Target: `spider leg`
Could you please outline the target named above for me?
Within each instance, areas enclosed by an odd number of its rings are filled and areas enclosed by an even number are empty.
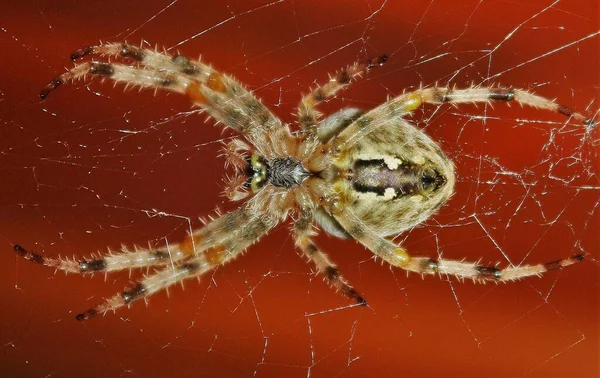
[[[156,249],[141,249],[134,246],[134,251],[130,251],[123,247],[120,253],[110,253],[106,255],[95,257],[90,257],[79,260],[73,260],[62,258],[50,258],[25,249],[19,245],[14,245],[15,252],[30,262],[63,271],[67,273],[74,273],[87,274],[99,272],[108,272],[152,266],[176,263],[190,255],[180,249],[178,245],[171,245]]]
[[[336,291],[340,291],[344,296],[354,301],[360,305],[366,305],[364,298],[346,281],[337,268],[331,261],[326,254],[315,245],[311,239],[311,227],[313,220],[313,215],[311,211],[306,210],[301,212],[300,219],[296,222],[293,234],[296,246],[302,251],[305,256],[313,262],[319,273],[321,273],[328,282]]]
[[[159,88],[178,93],[185,94],[187,87],[191,86],[191,82],[188,78],[177,77],[171,74],[127,66],[122,64],[100,62],[94,61],[77,64],[71,69],[52,80],[40,93],[40,97],[44,99],[53,91],[63,84],[80,79],[84,79],[89,75],[110,79],[117,83],[125,83],[129,85],[138,86],[142,88]]]
[[[243,134],[265,155],[269,157],[269,152],[274,153],[266,142],[268,133],[276,134],[277,138],[291,139],[288,129],[250,92],[232,78],[217,71],[202,62],[191,60],[181,55],[174,56],[125,44],[108,44],[104,45],[84,47],[72,54],[71,58],[75,60],[88,55],[94,55],[112,57],[120,57],[137,62],[135,67],[114,63],[92,61],[77,64],[72,69],[52,80],[39,94],[43,100],[53,91],[63,84],[85,76],[89,74],[132,85],[137,85],[143,88],[163,89],[187,95],[195,105],[203,109],[218,122]]]
[[[583,261],[584,255],[576,255],[560,260],[543,264],[514,266],[509,266],[505,268],[483,265],[476,263],[441,259],[437,260],[424,257],[411,257],[405,249],[378,235],[370,229],[348,209],[339,209],[332,214],[351,236],[371,251],[378,257],[394,266],[420,274],[438,274],[453,275],[460,279],[469,278],[475,281],[488,282],[486,281],[499,282],[512,281],[532,276],[539,276],[544,273],[553,270],[559,269]]]
[[[76,316],[77,320],[85,320],[100,314],[104,314],[109,311],[113,311],[125,305],[129,305],[139,299],[145,299],[151,295],[189,278],[199,277],[211,270],[232,260],[239,256],[250,246],[256,242],[277,224],[277,219],[264,214],[258,214],[252,215],[252,210],[247,207],[223,216],[212,223],[222,223],[215,228],[216,235],[207,234],[206,238],[213,239],[211,247],[202,251],[171,267],[167,267],[143,278],[135,284],[127,288],[122,292],[109,298],[102,303]],[[185,240],[180,249],[185,250]],[[234,224],[232,218],[239,218]],[[242,222],[242,219],[247,219],[247,222]],[[194,237],[199,240],[199,236]]]
[[[348,126],[341,130],[339,134],[333,137],[329,143],[331,153],[339,155],[352,146],[364,136],[387,124],[395,119],[407,116],[425,103],[440,105],[445,103],[458,104],[462,103],[493,102],[515,102],[523,106],[529,106],[535,108],[547,110],[572,118],[583,123],[588,130],[593,128],[599,123],[590,118],[586,118],[583,114],[576,112],[565,106],[548,99],[520,89],[494,88],[482,88],[476,87],[464,89],[453,89],[437,87],[419,89],[401,95],[362,115]]]
[[[594,128],[598,122],[553,101],[520,89],[477,87],[462,89],[453,89],[438,87],[420,89],[401,95],[364,114],[342,130],[329,142],[332,153],[339,154],[348,149],[364,136],[398,118],[405,117],[426,103],[440,105],[446,103],[456,104],[465,103],[515,102],[521,105],[552,111],[574,119],[583,123],[588,130]]]
[[[138,63],[144,67],[174,73],[180,73],[195,78],[205,84],[209,77],[216,72],[213,68],[198,60],[192,60],[182,55],[171,55],[150,49],[139,47],[126,43],[106,43],[106,44],[86,46],[77,50],[71,54],[71,60],[76,61],[87,56],[98,56],[112,58],[123,58],[133,62]]]
[[[364,112],[355,108],[346,108],[330,115],[319,123],[319,127],[316,131],[317,136],[322,143],[326,143],[328,141],[334,136],[338,134],[361,116]]]
[[[185,279],[193,277],[198,277],[219,265],[225,263],[235,257],[238,253],[225,252],[223,248],[211,254],[211,260],[204,255],[199,255],[190,259],[186,263],[176,265],[172,268],[169,267],[150,275],[146,276],[136,284],[125,289],[122,293],[113,296],[109,298],[104,302],[75,316],[77,320],[86,320],[100,314],[104,314],[109,311],[117,309],[125,305],[129,305],[141,298],[146,298],[153,294]]]
[[[412,98],[414,101],[439,105],[445,103],[455,104],[468,103],[514,102],[521,105],[550,111],[576,120],[582,123],[589,128],[593,128],[596,124],[595,122],[584,115],[554,101],[527,91],[522,89],[511,88],[474,87],[463,89],[457,89],[441,87],[432,87],[430,88],[423,88],[407,93],[392,100],[389,102],[401,102],[408,98]]]
[[[320,115],[316,109],[317,105],[331,97],[335,96],[337,92],[347,87],[350,83],[363,75],[370,68],[381,65],[389,58],[384,55],[378,57],[369,59],[365,61],[352,64],[341,70],[325,84],[317,87],[310,93],[302,98],[298,107],[298,122],[303,129],[313,133]]]
[[[588,128],[592,128],[596,125],[593,120],[588,118],[584,115],[554,101],[527,91],[522,89],[514,88],[502,88],[476,87],[464,89],[460,89],[438,88],[434,87],[419,90],[415,92],[420,94],[424,102],[433,104],[452,103],[498,102],[514,102],[521,105],[551,111],[576,120],[582,123]]]
[[[237,235],[244,231],[243,225],[254,221],[251,215],[254,211],[250,209],[252,201],[247,206],[220,216],[202,227],[195,230],[180,243],[171,243],[158,249],[134,247],[133,252],[122,246],[121,253],[113,253],[76,260],[61,258],[52,258],[44,256],[32,251],[27,250],[19,245],[14,245],[15,252],[30,262],[56,269],[69,273],[77,273],[84,274],[100,272],[107,272],[161,265],[175,264],[223,244],[236,237],[242,240],[247,238],[243,235]]]
[[[452,275],[461,278],[469,278],[478,281],[484,282],[488,281],[499,282],[513,281],[532,276],[539,276],[546,272],[559,269],[581,262],[584,258],[584,254],[579,254],[570,257],[555,261],[539,264],[530,265],[510,266],[503,268],[487,265],[481,265],[477,263],[441,259],[437,260],[423,257],[412,257],[408,265],[401,268],[421,274],[436,274]]]

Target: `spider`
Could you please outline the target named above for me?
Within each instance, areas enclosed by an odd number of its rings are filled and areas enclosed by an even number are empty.
[[[333,288],[358,305],[366,305],[366,301],[346,280],[330,259],[313,241],[315,223],[328,234],[344,239],[354,239],[391,266],[422,274],[440,274],[493,282],[512,281],[568,266],[582,260],[584,256],[578,255],[545,264],[499,267],[470,262],[412,256],[400,245],[388,238],[418,225],[438,210],[453,195],[455,180],[453,163],[433,140],[405,119],[424,104],[511,102],[555,112],[581,122],[590,130],[596,123],[567,107],[521,89],[496,87],[471,87],[464,89],[437,87],[422,88],[397,96],[367,112],[354,108],[343,109],[321,120],[317,105],[331,98],[370,69],[385,62],[388,57],[382,56],[349,65],[300,100],[298,111],[299,132],[294,133],[268,110],[254,95],[234,79],[197,60],[192,60],[182,55],[171,55],[124,43],[109,43],[77,49],[70,58],[75,61],[90,55],[123,60],[129,64],[94,61],[81,62],[49,83],[40,94],[42,100],[61,85],[89,75],[144,88],[162,89],[186,95],[190,100],[220,123],[238,132],[243,138],[234,139],[225,145],[226,167],[233,167],[234,173],[224,192],[233,202],[249,198],[235,210],[219,216],[190,233],[182,242],[157,248],[123,248],[120,252],[79,260],[46,257],[14,244],[14,251],[29,261],[70,273],[108,272],[143,267],[159,268],[104,302],[77,315],[75,319],[84,320],[133,303],[188,278],[199,277],[217,267],[232,261],[276,226],[289,218],[294,220],[292,233],[296,246]]]

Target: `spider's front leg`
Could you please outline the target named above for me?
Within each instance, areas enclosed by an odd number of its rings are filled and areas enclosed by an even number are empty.
[[[221,216],[194,232],[179,243],[170,243],[159,248],[142,248],[135,246],[130,251],[123,245],[119,253],[110,253],[104,255],[92,256],[78,260],[59,257],[55,258],[47,257],[33,251],[28,250],[19,245],[14,245],[15,252],[20,256],[33,263],[70,273],[91,274],[99,272],[111,272],[139,268],[177,264],[183,260],[221,244],[227,239],[231,237],[231,232],[240,229],[243,224],[250,221],[249,211],[238,210]]]
[[[311,228],[313,221],[313,215],[312,210],[306,209],[301,211],[300,217],[295,224],[293,233],[296,246],[303,252],[304,256],[313,262],[318,271],[336,291],[338,291],[346,297],[354,301],[358,304],[363,306],[367,304],[362,296],[345,280],[336,266],[330,260],[327,255],[318,248],[311,239]]]
[[[145,298],[172,285],[189,278],[199,277],[207,272],[236,258],[277,224],[277,218],[267,213],[256,211],[255,202],[251,200],[238,210],[223,215],[198,230],[179,244],[169,245],[168,250],[171,254],[160,258],[150,257],[152,252],[142,251],[113,255],[90,260],[83,260],[78,262],[59,259],[51,259],[25,250],[19,246],[15,246],[16,252],[32,262],[67,271],[82,273],[123,269],[142,266],[167,265],[161,270],[146,276],[135,284],[97,306],[77,315],[77,320],[84,320],[133,303],[139,299]]]
[[[180,245],[174,244],[155,249],[151,248],[141,248],[134,246],[133,252],[122,246],[120,253],[110,253],[100,256],[92,256],[79,260],[63,258],[50,258],[24,248],[19,245],[14,245],[14,251],[20,256],[33,263],[70,273],[91,274],[99,272],[111,272],[115,271],[163,265],[176,263],[189,256],[188,252],[180,248]]]
[[[243,134],[265,155],[269,152],[269,144],[265,143],[267,131],[271,133],[279,131],[279,136],[287,130],[281,123],[254,95],[232,78],[220,73],[204,63],[179,55],[174,56],[126,44],[117,43],[97,46],[89,46],[81,49],[72,54],[71,58],[75,60],[89,55],[115,57],[133,62],[132,66],[116,63],[96,61],[79,63],[74,67],[51,81],[39,94],[43,100],[53,91],[63,84],[84,78],[88,75],[123,83],[127,86],[137,86],[156,90],[161,89],[187,95],[195,105],[203,109],[218,122]]]
[[[212,241],[213,247],[199,251],[196,246],[195,250],[196,254],[191,257],[172,267],[168,266],[159,271],[145,277],[119,294],[107,299],[105,302],[78,315],[77,320],[85,320],[100,314],[104,314],[109,311],[113,311],[125,305],[130,305],[139,299],[144,299],[157,292],[190,278],[198,278],[217,267],[225,264],[236,258],[250,246],[257,241],[277,224],[277,220],[266,215],[257,215],[241,209],[232,213],[227,214],[215,221],[226,219],[222,227],[213,234],[206,234],[207,238],[221,241],[217,244]],[[241,220],[247,218],[247,223]]]
[[[583,261],[584,255],[575,255],[561,260],[540,264],[533,265],[509,266],[505,268],[499,268],[495,266],[481,265],[477,263],[440,259],[433,259],[425,257],[413,257],[402,247],[378,235],[368,227],[354,214],[349,209],[338,206],[329,206],[328,210],[331,211],[336,220],[343,226],[351,236],[366,247],[378,257],[392,265],[409,271],[421,274],[430,274],[451,275],[461,279],[469,278],[475,281],[488,282],[486,281],[499,282],[513,281],[532,276],[539,276],[544,273],[553,270],[559,269]]]

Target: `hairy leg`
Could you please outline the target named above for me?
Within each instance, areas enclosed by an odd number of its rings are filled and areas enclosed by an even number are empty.
[[[123,246],[120,253],[112,253],[84,258],[79,260],[58,257],[56,258],[47,257],[35,252],[27,250],[19,245],[14,246],[15,252],[30,262],[63,271],[67,273],[79,273],[83,274],[101,272],[107,272],[155,266],[176,264],[192,256],[197,255],[217,246],[233,238],[244,239],[243,235],[238,235],[244,230],[243,225],[252,221],[253,217],[248,208],[241,208],[232,212],[219,216],[204,226],[195,230],[180,243],[170,243],[159,248],[142,248],[134,246],[132,251]]]
[[[426,103],[440,105],[446,103],[450,104],[473,103],[513,102],[525,106],[551,111],[581,122],[588,130],[597,126],[598,122],[553,101],[521,89],[478,87],[462,89],[454,89],[439,87],[430,87],[408,92],[393,99],[364,114],[343,130],[335,137],[330,142],[332,153],[338,153],[349,148],[364,136],[395,119],[406,116]]]
[[[365,61],[352,64],[341,70],[325,84],[317,87],[310,93],[302,98],[298,107],[298,121],[301,127],[311,133],[315,133],[315,128],[319,115],[316,106],[322,102],[336,95],[336,93],[345,88],[354,80],[358,79],[370,68],[381,65],[387,60],[387,56],[383,55],[378,57],[369,59]]]
[[[277,224],[277,220],[266,216],[251,215],[247,223],[240,225],[238,232],[229,233],[229,237],[222,238],[219,243],[203,251],[203,253],[196,254],[178,264],[171,267],[168,266],[152,274],[146,276],[133,285],[127,288],[122,292],[109,298],[104,302],[76,316],[77,320],[85,320],[100,314],[104,314],[109,311],[114,311],[122,306],[129,305],[140,299],[146,299],[151,295],[190,278],[198,278],[210,271],[233,260],[241,254],[250,246],[256,242]]]
[[[271,230],[280,220],[274,212],[262,210],[263,204],[273,199],[270,193],[263,191],[247,202],[238,210],[219,216],[194,232],[178,244],[172,244],[157,250],[139,250],[75,261],[58,258],[48,258],[15,245],[15,252],[31,262],[68,272],[83,273],[104,272],[148,266],[163,266],[162,270],[146,276],[135,284],[97,306],[77,316],[80,321],[132,303],[138,299],[145,298],[154,293],[189,278],[198,277],[220,265],[227,263],[241,254],[250,246]]]
[[[394,266],[413,272],[421,274],[438,274],[451,275],[461,279],[471,279],[484,282],[488,281],[499,282],[512,281],[532,276],[539,276],[546,272],[562,268],[579,262],[583,260],[584,255],[577,255],[560,260],[543,264],[512,266],[501,268],[470,262],[441,259],[436,260],[424,257],[413,257],[402,247],[378,235],[370,229],[348,209],[335,210],[333,215],[352,237],[362,244],[378,257]]]
[[[105,62],[81,62],[65,73],[52,80],[39,94],[43,100],[53,91],[63,84],[81,78],[85,78],[88,74],[143,88],[162,89],[187,95],[194,104],[202,108],[217,121],[240,132],[259,148],[266,146],[264,141],[266,132],[277,132],[285,135],[285,126],[250,92],[232,78],[222,74],[202,62],[191,60],[181,55],[174,56],[125,44],[118,43],[84,47],[72,54],[71,58],[75,60],[90,55],[121,58],[135,62],[134,66]]]
[[[185,259],[188,255],[181,250],[177,244],[174,244],[155,249],[149,248],[141,248],[134,246],[133,251],[129,250],[124,246],[119,253],[114,253],[110,251],[105,255],[92,256],[78,260],[58,257],[54,258],[47,257],[26,249],[18,245],[14,245],[15,252],[30,262],[63,271],[67,273],[77,273],[84,274],[100,272],[108,272],[153,266],[173,264]]]
[[[303,253],[306,257],[314,263],[317,270],[334,289],[346,297],[354,301],[360,305],[366,305],[366,301],[344,278],[340,272],[324,252],[323,252],[315,245],[311,239],[311,227],[313,220],[312,212],[307,210],[302,212],[299,220],[296,221],[293,233],[296,245]]]

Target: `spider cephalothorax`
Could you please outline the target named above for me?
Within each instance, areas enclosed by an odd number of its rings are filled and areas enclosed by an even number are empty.
[[[520,89],[474,87],[459,89],[439,87],[423,88],[400,95],[367,112],[352,108],[343,109],[320,121],[315,107],[373,67],[382,64],[387,58],[383,56],[348,66],[302,99],[299,105],[298,120],[300,131],[293,133],[256,98],[233,79],[200,62],[129,45],[116,43],[82,48],[71,55],[74,61],[89,55],[118,58],[128,61],[131,65],[95,61],[80,63],[48,84],[41,94],[42,99],[63,83],[91,75],[146,88],[162,89],[187,95],[198,106],[220,123],[242,134],[245,140],[235,139],[225,145],[226,167],[233,166],[235,173],[228,181],[225,193],[231,200],[241,200],[250,196],[237,210],[219,216],[197,229],[181,242],[156,249],[124,249],[119,253],[77,261],[46,257],[15,245],[15,251],[32,262],[75,273],[104,272],[150,266],[162,268],[97,306],[77,315],[77,319],[84,320],[131,303],[188,278],[197,277],[235,258],[293,213],[295,244],[334,288],[360,305],[367,303],[346,281],[332,262],[312,241],[314,223],[333,236],[353,239],[365,246],[377,257],[396,267],[422,274],[443,274],[480,281],[511,281],[567,266],[582,260],[582,254],[545,264],[510,266],[502,269],[469,262],[410,256],[404,248],[385,237],[396,235],[421,223],[441,207],[453,194],[455,180],[454,165],[435,142],[405,119],[425,103],[515,102],[563,114],[592,128],[596,124],[582,115],[552,101]]]
[[[252,186],[252,180],[258,179],[259,181],[256,186],[256,191],[262,185],[269,184],[278,187],[288,189],[298,186],[302,183],[305,178],[311,175],[304,167],[301,162],[291,157],[279,158],[274,158],[266,162],[257,155],[253,155],[253,159],[258,161],[259,167],[251,181],[251,188]]]

